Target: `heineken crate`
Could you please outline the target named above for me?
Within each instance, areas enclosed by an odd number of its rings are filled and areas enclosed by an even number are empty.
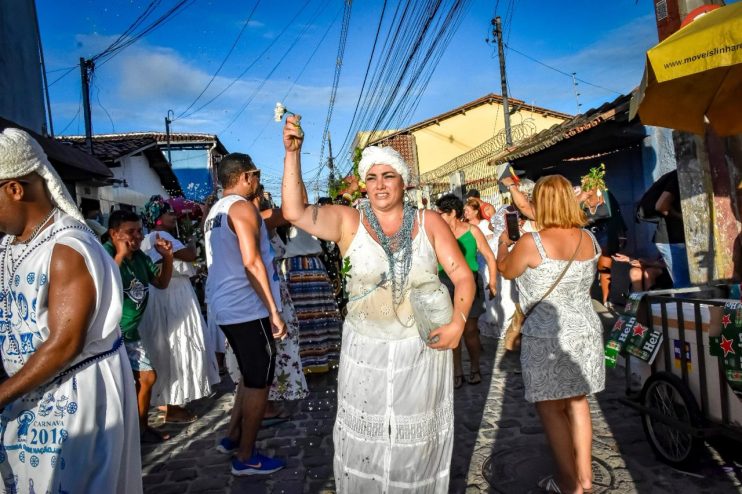
[[[731,323],[742,330],[742,306],[729,308],[726,300],[687,299],[648,295],[645,299],[649,305],[649,320],[644,329],[633,334],[626,346],[627,379],[631,378],[632,384],[642,386],[652,373],[662,371],[669,372],[679,377],[693,395],[705,418],[715,422],[736,427],[742,426],[742,396],[727,383],[727,376],[733,380],[739,370],[729,368],[717,357],[723,328],[722,318],[730,325],[728,312],[739,310],[740,316],[738,320],[731,316]]]

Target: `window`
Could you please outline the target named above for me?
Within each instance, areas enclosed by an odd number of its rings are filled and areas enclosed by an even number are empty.
[[[655,2],[655,6],[657,22],[666,19],[668,16],[667,0],[660,0]]]

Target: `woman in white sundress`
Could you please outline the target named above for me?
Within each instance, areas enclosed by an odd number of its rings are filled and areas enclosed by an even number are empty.
[[[498,290],[496,296],[487,301],[485,314],[479,320],[479,327],[483,335],[498,338],[504,337],[507,328],[515,311],[518,300],[517,290],[515,284],[498,273],[497,278]],[[537,231],[534,221],[525,216],[517,206],[520,202],[500,207],[490,220],[493,234],[493,251],[497,254],[497,241],[506,229],[506,221],[505,216],[508,211],[519,213],[519,228],[521,236],[525,234]],[[532,180],[523,178],[518,185],[512,184],[509,188],[512,197],[524,197],[529,206],[535,184]]]
[[[410,177],[409,169],[400,155],[391,148],[368,147],[363,152],[358,171],[366,183],[368,199],[358,210],[340,205],[306,207],[301,198],[302,184],[300,162],[303,135],[296,116],[290,116],[284,128],[285,164],[282,191],[284,218],[318,238],[336,242],[350,265],[348,314],[344,324],[338,381],[338,410],[333,432],[335,485],[338,493],[448,493],[453,436],[452,349],[458,346],[475,291],[473,277],[450,230],[437,213],[426,211],[422,213],[404,203],[404,188]],[[409,300],[410,284],[436,279],[439,261],[455,285],[453,320],[430,334],[436,342],[427,344],[419,337]]]
[[[152,196],[145,206],[145,219],[151,231],[144,238],[141,248],[155,263],[162,258],[153,247],[157,235],[172,243],[174,256],[173,276],[167,290],[150,290],[150,298],[140,326],[140,330],[143,343],[148,350],[158,377],[152,392],[152,405],[166,406],[165,422],[186,423],[194,421],[196,417],[184,407],[187,403],[210,395],[212,386],[220,382],[215,353],[208,348],[205,340],[206,324],[189,278],[195,274],[195,269],[191,263],[196,257],[195,247],[185,245],[169,232],[175,231],[176,217],[168,203],[160,196]]]
[[[499,239],[498,267],[505,278],[516,278],[522,308],[527,317],[522,328],[521,361],[526,400],[535,404],[552,450],[557,470],[556,474],[542,479],[538,485],[549,492],[581,493],[592,489],[592,427],[589,405],[586,395],[604,390],[605,373],[601,322],[593,307],[590,292],[596,273],[600,247],[591,233],[583,230],[587,219],[575,200],[571,184],[559,174],[540,178],[534,190],[533,206],[538,233],[527,234],[520,238],[509,253],[507,248],[512,244],[505,231]]]

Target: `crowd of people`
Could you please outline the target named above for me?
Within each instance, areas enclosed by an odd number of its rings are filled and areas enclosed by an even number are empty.
[[[153,405],[163,409],[165,422],[188,423],[198,419],[187,404],[209,396],[227,371],[237,387],[228,428],[215,447],[231,459],[231,472],[236,476],[270,474],[285,467],[285,460],[265,456],[255,445],[260,428],[291,419],[285,403],[308,396],[307,374],[338,368],[337,413],[333,429],[335,486],[338,492],[448,492],[454,432],[454,390],[482,382],[480,334],[519,342],[526,401],[534,402],[555,459],[556,472],[538,482],[548,492],[589,492],[592,487],[591,456],[592,430],[587,396],[604,389],[602,327],[590,295],[597,274],[603,302],[609,306],[611,261],[630,263],[632,287],[637,292],[656,285],[666,267],[672,281],[682,282],[676,236],[666,234],[677,218],[677,194],[670,179],[655,203],[659,218],[657,241],[663,260],[632,259],[619,252],[625,229],[617,202],[595,169],[576,187],[560,175],[543,176],[537,182],[515,177],[501,179],[513,202],[496,210],[473,190],[464,199],[449,193],[435,200],[435,210],[411,206],[404,195],[412,173],[402,156],[390,147],[366,147],[357,168],[365,186],[365,199],[309,204],[301,172],[301,152],[304,136],[298,115],[290,115],[282,131],[285,153],[281,208],[268,201],[260,183],[260,171],[248,154],[232,153],[223,158],[216,173],[223,193],[208,204],[202,223],[206,268],[205,311],[192,285],[198,252],[195,239],[178,238],[177,217],[166,199],[153,195],[141,215],[123,209],[112,212],[104,228],[97,205],[84,201],[80,212],[36,141],[20,129],[7,129],[0,136],[0,311],[0,342],[6,379],[0,383],[1,471],[5,487],[40,492],[141,492],[140,442],[166,442],[170,436],[147,422]],[[469,357],[468,373],[463,369],[463,346]],[[445,318],[426,328],[439,313]]]

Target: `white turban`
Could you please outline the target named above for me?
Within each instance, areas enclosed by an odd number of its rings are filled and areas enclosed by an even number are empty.
[[[84,222],[83,218],[62,181],[49,162],[45,153],[39,143],[26,132],[15,128],[7,128],[0,135],[0,180],[16,179],[35,172],[45,181],[53,202],[56,207],[79,221]]]
[[[359,164],[359,173],[361,180],[365,181],[367,173],[373,165],[382,164],[390,166],[402,177],[405,186],[409,184],[410,171],[408,166],[400,154],[391,147],[368,146],[363,150],[361,160]]]

